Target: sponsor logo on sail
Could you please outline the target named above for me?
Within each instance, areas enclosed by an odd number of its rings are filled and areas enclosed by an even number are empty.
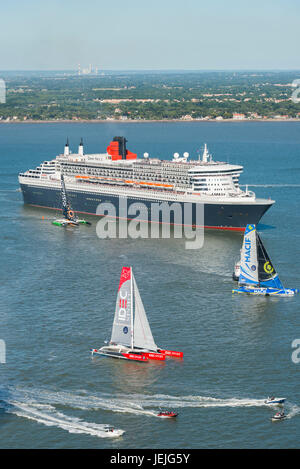
[[[126,316],[127,300],[127,291],[122,292],[122,290],[120,290],[120,303],[121,307],[119,308],[118,315],[119,320],[124,321],[126,320]]]
[[[245,261],[246,263],[250,262],[251,256],[251,240],[249,238],[245,238]]]
[[[271,273],[275,270],[274,269],[270,262],[268,260],[266,263],[265,261],[264,268],[265,272],[267,273]]]

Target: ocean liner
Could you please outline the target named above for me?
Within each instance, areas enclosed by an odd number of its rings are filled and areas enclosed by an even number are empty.
[[[127,205],[142,203],[149,213],[153,204],[167,204],[170,208],[174,202],[184,208],[185,202],[192,206],[192,226],[197,224],[196,213],[199,203],[204,209],[204,224],[206,228],[243,231],[247,224],[257,224],[266,211],[272,206],[274,200],[257,198],[252,191],[242,189],[239,184],[239,177],[243,170],[242,166],[213,160],[205,144],[203,156],[197,160],[189,159],[189,153],[184,153],[182,157],[176,152],[171,160],[163,160],[156,158],[150,158],[148,152],[139,158],[125,147],[127,140],[123,137],[114,137],[105,153],[93,154],[85,154],[82,138],[77,153],[70,152],[68,139],[63,152],[50,161],[45,161],[36,168],[19,174],[19,180],[25,204],[54,209],[61,209],[61,175],[63,174],[67,192],[75,212],[96,215],[103,215],[97,208],[99,204],[108,203],[114,204],[116,217],[120,217],[120,199],[125,200]],[[170,209],[170,224],[175,223]],[[183,215],[180,224],[186,223]],[[144,221],[153,221],[150,216]],[[136,217],[128,215],[128,219]]]

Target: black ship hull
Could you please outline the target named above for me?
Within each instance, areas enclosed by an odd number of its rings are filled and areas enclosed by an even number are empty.
[[[240,204],[236,203],[225,204],[219,203],[204,203],[204,224],[205,228],[239,231],[244,231],[247,224],[258,224],[263,215],[272,205],[273,201],[268,202],[266,199],[265,203],[258,203],[252,202]],[[115,213],[117,218],[123,218],[123,212],[120,214],[120,198],[112,194],[68,190],[68,194],[72,207],[75,212],[93,215],[105,215],[96,211],[99,203],[111,203],[115,208]],[[22,183],[20,184],[23,195],[24,203],[29,205],[61,210],[61,192],[59,188],[55,188],[36,186]],[[151,214],[151,205],[158,202],[157,200],[140,199],[132,198],[128,195],[127,200],[127,206],[136,203],[143,203],[147,208],[148,213]],[[192,203],[192,225],[197,226],[196,207],[197,203]],[[174,224],[174,215],[171,210],[170,215],[170,224]],[[184,202],[178,202],[182,207],[182,214],[184,207]],[[127,219],[134,219],[136,214],[132,216],[128,215]],[[170,207],[174,202],[171,200],[167,202]],[[180,224],[186,224],[183,216]],[[153,221],[150,217],[144,221]],[[160,218],[157,222],[164,222]]]

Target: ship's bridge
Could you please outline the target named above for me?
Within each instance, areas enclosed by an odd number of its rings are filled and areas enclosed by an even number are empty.
[[[209,164],[193,166],[188,172],[190,176],[194,191],[199,192],[203,191],[208,194],[220,195],[224,195],[240,193],[242,191],[239,187],[239,177],[243,170],[243,166],[232,165],[224,163],[220,163],[216,165]]]

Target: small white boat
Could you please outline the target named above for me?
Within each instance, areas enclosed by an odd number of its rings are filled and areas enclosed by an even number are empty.
[[[115,428],[111,426],[107,426],[104,430],[108,435],[108,436],[113,438],[114,437],[118,437],[122,436],[125,432],[124,430],[118,429],[113,429]]]
[[[280,398],[272,397],[268,397],[268,399],[264,401],[266,403],[264,404],[273,405],[283,405],[286,399],[287,398]]]
[[[286,419],[287,417],[283,411],[281,412],[279,412],[274,415],[271,419],[273,421],[280,421]]]
[[[232,275],[233,280],[235,281],[239,281],[240,273],[240,271],[241,261],[238,261],[235,265],[233,274]]]

